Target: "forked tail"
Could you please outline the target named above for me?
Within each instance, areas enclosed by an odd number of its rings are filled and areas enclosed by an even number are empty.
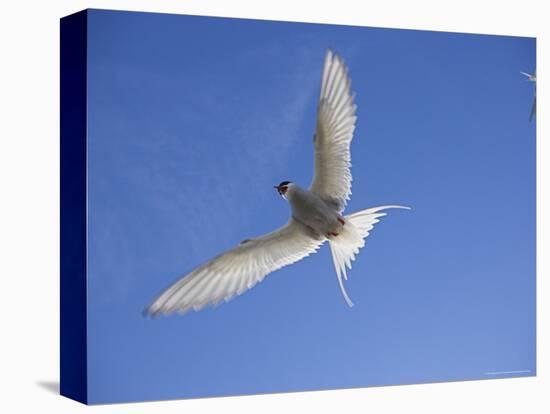
[[[379,222],[379,218],[387,214],[381,211],[392,208],[411,209],[408,207],[393,205],[386,205],[362,210],[351,214],[344,217],[346,222],[338,236],[329,239],[329,243],[336,272],[341,291],[350,308],[353,304],[345,290],[343,281],[347,279],[347,272],[346,267],[351,269],[351,263],[355,258],[359,251],[365,244],[365,240],[373,226]]]

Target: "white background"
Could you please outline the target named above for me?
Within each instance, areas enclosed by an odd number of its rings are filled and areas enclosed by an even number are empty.
[[[546,81],[549,64],[550,14],[540,1],[522,2],[467,0],[449,2],[420,0],[406,1],[359,1],[337,0],[331,2],[284,0],[266,2],[237,0],[225,1],[157,1],[126,0],[98,1],[57,0],[4,2],[1,9],[0,24],[0,289],[0,408],[2,412],[125,412],[146,413],[183,412],[336,412],[388,412],[457,413],[472,412],[527,413],[550,412],[550,392],[548,346],[548,301],[550,297],[547,276],[550,261],[541,254],[548,249],[548,221],[541,213],[548,205],[548,149],[545,120],[545,97],[549,96]],[[538,241],[538,377],[534,378],[479,381],[272,395],[100,406],[89,408],[57,395],[55,391],[58,382],[59,216],[59,18],[87,7],[299,21],[531,36],[538,37]]]

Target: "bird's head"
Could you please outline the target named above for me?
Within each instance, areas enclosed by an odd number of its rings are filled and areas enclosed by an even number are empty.
[[[290,181],[284,181],[279,184],[280,185],[274,186],[274,187],[282,197],[286,199],[286,195],[290,187],[291,188],[293,185],[294,184]]]

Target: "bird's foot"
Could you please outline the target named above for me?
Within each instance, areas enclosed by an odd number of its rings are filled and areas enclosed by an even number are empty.
[[[338,236],[339,234],[340,233],[330,232],[328,234],[327,232],[327,237],[333,236],[334,237]]]
[[[343,225],[345,225],[345,222],[343,218],[339,217],[336,219]]]

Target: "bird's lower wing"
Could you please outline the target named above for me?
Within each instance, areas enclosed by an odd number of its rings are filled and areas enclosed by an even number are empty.
[[[352,178],[350,169],[351,165],[350,145],[352,140],[355,127],[356,115],[356,107],[354,103],[354,96],[351,90],[351,80],[348,76],[347,69],[342,59],[329,50],[326,55],[321,84],[320,100],[318,105],[316,130],[314,143],[315,155],[315,166],[314,175],[310,190],[318,195],[323,199],[335,206],[338,211],[342,211],[351,194],[351,184]]]
[[[275,231],[255,239],[248,240],[197,268],[177,281],[162,293],[149,307],[145,312],[150,315],[167,314],[175,312],[183,313],[191,309],[198,310],[209,304],[217,304],[223,301],[228,301],[235,296],[240,294],[254,286],[270,273],[287,265],[294,263],[315,252],[324,242],[325,238],[312,232],[309,228],[291,218],[286,225]]]
[[[536,114],[536,98],[534,98],[532,106],[531,113],[530,111],[529,121],[532,121]]]

